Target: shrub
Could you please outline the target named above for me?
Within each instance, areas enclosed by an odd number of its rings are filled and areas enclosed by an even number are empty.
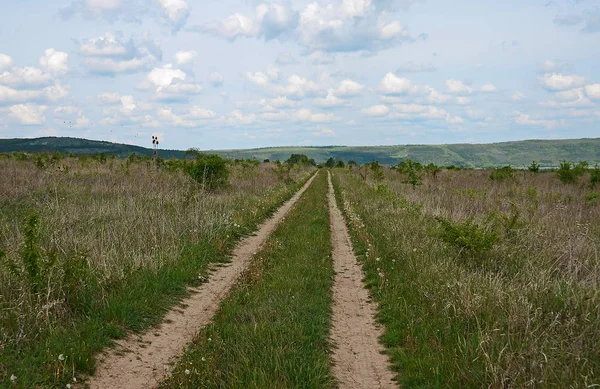
[[[596,165],[594,169],[590,170],[590,185],[591,187],[595,187],[596,184],[600,184],[600,166],[598,165]]]
[[[585,173],[585,166],[587,166],[587,162],[583,163],[575,164],[570,163],[564,160],[560,165],[559,169],[556,172],[557,177],[561,182],[566,183],[576,183],[579,177]]]
[[[591,192],[587,194],[586,193],[585,198],[586,202],[593,206],[597,206],[600,201],[600,194],[599,194],[595,192]]]
[[[332,168],[335,166],[335,160],[331,157],[326,161],[325,166],[325,167]]]
[[[434,178],[436,178],[438,173],[441,171],[441,168],[435,164],[433,163],[429,163],[425,168],[426,172],[431,176]]]
[[[539,164],[534,161],[533,160],[530,166],[529,164],[528,170],[533,173],[538,173],[540,170],[540,164]]]
[[[228,184],[229,172],[227,165],[227,161],[222,157],[212,154],[214,155],[200,155],[191,163],[186,165],[186,171],[194,180],[202,185],[203,189],[212,190],[224,187]]]
[[[344,168],[345,166],[344,161],[342,160],[338,160],[335,166],[337,168]]]
[[[480,226],[471,219],[468,219],[462,222],[455,222],[439,217],[435,219],[440,222],[441,229],[438,235],[443,241],[459,249],[464,254],[464,258],[473,264],[481,266],[488,253],[499,239],[498,235],[494,230]]]
[[[500,168],[495,168],[490,175],[489,178],[492,181],[504,181],[510,179],[512,179],[514,175],[514,170],[511,166],[508,166]]]
[[[369,164],[369,167],[373,175],[373,178],[378,182],[383,180],[385,176],[384,170],[382,166],[380,165],[378,161],[374,161]]]
[[[296,164],[307,165],[311,164],[309,159],[306,155],[302,154],[291,154],[290,158],[288,160],[284,161],[289,164]]]

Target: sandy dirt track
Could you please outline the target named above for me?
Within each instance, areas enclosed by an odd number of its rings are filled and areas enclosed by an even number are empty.
[[[335,275],[333,290],[333,323],[330,336],[334,345],[333,358],[333,372],[340,384],[341,389],[354,388],[358,389],[383,388],[397,388],[392,380],[394,376],[389,369],[389,363],[387,357],[383,354],[383,347],[378,343],[378,339],[382,332],[377,326],[374,319],[376,308],[362,282],[364,276],[362,270],[353,252],[349,234],[343,216],[336,204],[330,173],[328,174],[329,190],[328,194],[329,202],[333,252],[332,252]]]
[[[104,356],[99,357],[99,364],[95,375],[89,378],[87,383],[91,389],[122,388],[154,388],[169,372],[173,364],[183,352],[185,347],[194,337],[200,329],[210,323],[220,303],[236,282],[251,260],[253,253],[257,252],[304,192],[309,187],[316,175],[315,175],[269,219],[261,225],[257,233],[242,240],[233,252],[232,262],[214,270],[208,282],[197,288],[190,288],[191,295],[182,301],[183,308],[176,308],[167,313],[161,325],[148,331],[139,340],[137,335],[118,342],[117,347],[108,351]]]

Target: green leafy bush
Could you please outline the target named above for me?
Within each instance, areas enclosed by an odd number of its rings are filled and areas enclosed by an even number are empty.
[[[540,170],[540,164],[539,164],[534,161],[530,164],[532,165],[529,165],[528,170],[533,173],[538,173]]]
[[[587,166],[587,162],[582,162],[578,164],[570,163],[564,160],[560,165],[559,169],[556,172],[557,177],[561,182],[566,183],[576,183],[579,177],[584,174]]]
[[[440,222],[440,230],[438,236],[443,241],[459,249],[463,255],[463,258],[473,265],[481,266],[486,258],[488,253],[499,240],[498,234],[492,229],[488,227],[478,225],[472,218],[461,222],[454,222],[437,216],[436,220]]]
[[[586,202],[590,205],[595,206],[600,202],[600,194],[599,194],[596,192],[591,192],[587,194],[586,193],[585,198]]]
[[[511,179],[514,177],[514,170],[511,166],[507,166],[505,167],[499,168],[495,168],[490,175],[489,178],[492,181],[503,181]]]
[[[227,165],[227,161],[222,157],[212,154],[214,155],[200,155],[191,163],[186,164],[186,172],[197,182],[202,185],[203,189],[212,190],[227,186],[229,178],[229,171]]]
[[[595,168],[590,170],[590,185],[591,187],[595,187],[598,184],[600,184],[600,166],[596,164]]]

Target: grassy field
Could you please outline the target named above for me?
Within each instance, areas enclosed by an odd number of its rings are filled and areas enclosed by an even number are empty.
[[[213,322],[200,333],[163,387],[176,388],[325,388],[336,386],[329,371],[329,351],[328,336],[331,312],[331,291],[333,272],[330,255],[331,249],[329,219],[326,195],[327,185],[325,172],[321,172],[291,212],[269,239],[262,250],[256,254],[250,267],[217,312]]]
[[[600,382],[600,211],[597,191],[589,188],[587,175],[574,184],[562,184],[553,173],[517,172],[511,179],[491,181],[489,170],[444,171],[423,177],[423,185],[409,186],[407,175],[388,169],[381,175],[354,169],[336,169],[334,184],[338,190],[338,202],[344,207],[356,248],[362,259],[368,285],[380,308],[379,319],[387,327],[383,341],[390,354],[401,385],[406,388],[455,387],[489,388],[527,387],[581,388],[598,386]]]
[[[251,165],[235,164],[230,166],[230,185],[224,189],[208,192],[181,171],[157,170],[146,162],[134,162],[118,159],[101,162],[83,158],[67,158],[44,168],[36,167],[35,161],[1,160],[2,184],[0,188],[0,321],[0,386],[33,387],[62,387],[82,373],[91,373],[94,368],[94,353],[129,331],[141,331],[157,323],[165,312],[185,294],[185,286],[206,281],[207,264],[226,260],[233,245],[241,236],[250,232],[308,178],[311,169],[292,169],[283,173],[272,164]]]

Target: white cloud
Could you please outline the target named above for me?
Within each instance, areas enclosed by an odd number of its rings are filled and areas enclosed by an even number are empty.
[[[186,22],[190,14],[190,8],[188,4],[185,0],[158,0],[165,22],[172,27],[173,31],[179,30]]]
[[[314,113],[308,109],[299,109],[292,115],[295,120],[301,121],[317,123],[326,122],[330,122],[336,120],[335,116],[332,114],[318,113]]]
[[[155,68],[147,75],[147,80],[158,88],[166,87],[172,84],[174,80],[178,80],[183,81],[187,78],[186,73],[179,69],[173,68],[172,64],[167,64],[160,68]]]
[[[246,72],[246,78],[251,82],[256,85],[261,86],[267,86],[270,84],[270,80],[268,76],[262,72]]]
[[[230,124],[238,125],[243,124],[250,124],[255,122],[256,120],[256,115],[254,114],[244,115],[242,111],[238,110],[233,110],[228,116],[227,122]]]
[[[596,84],[585,85],[585,91],[587,95],[590,99],[599,100],[600,100],[600,83]]]
[[[516,114],[517,115],[514,120],[517,124],[525,126],[540,127],[545,127],[551,129],[559,125],[559,121],[554,120],[534,119],[533,120],[529,114],[525,114],[517,111]]]
[[[309,79],[294,74],[287,79],[287,85],[279,85],[274,88],[274,92],[278,95],[290,96],[294,98],[300,99],[305,97],[305,95],[311,96],[320,94],[326,90],[324,86],[320,85]]]
[[[234,40],[241,36],[248,37],[256,36],[259,32],[259,28],[252,19],[242,14],[237,13],[232,15],[231,15],[221,22],[212,22],[204,25],[201,29],[202,31],[212,33],[233,41]]]
[[[311,133],[315,136],[320,137],[330,137],[335,135],[335,132],[331,129],[326,127],[321,127],[318,131],[314,131]]]
[[[555,93],[555,97],[557,101],[542,102],[538,105],[545,107],[550,108],[566,108],[589,107],[595,105],[585,96],[583,88],[574,88],[576,89],[568,90],[564,91]]]
[[[335,56],[330,54],[324,53],[320,51],[318,51],[310,54],[309,58],[313,59],[312,60],[312,64],[315,65],[329,65],[335,63]]]
[[[42,91],[22,90],[17,90],[6,86],[0,85],[0,103],[13,103],[24,102],[37,99],[41,97],[43,93]]]
[[[33,67],[13,67],[13,68],[0,74],[0,84],[15,87],[40,87],[49,85],[54,81],[51,75],[42,71],[41,69]]]
[[[67,63],[69,56],[66,52],[57,51],[53,48],[49,48],[45,50],[45,55],[40,57],[39,62],[41,66],[47,68],[51,73],[60,74],[68,72],[68,67]]]
[[[575,88],[583,85],[585,81],[584,77],[578,76],[569,76],[558,73],[550,73],[538,78],[540,82],[545,89],[552,91],[560,91]]]
[[[395,111],[389,116],[392,118],[410,120],[444,120],[450,124],[460,124],[464,122],[464,120],[457,116],[453,116],[445,110],[431,105],[409,104],[394,104],[393,107]]]
[[[377,117],[386,116],[390,111],[390,109],[385,105],[375,105],[365,109],[364,108],[362,112],[369,116],[373,117]]]
[[[80,46],[80,52],[85,58],[84,62],[90,72],[100,74],[113,75],[119,73],[129,73],[147,69],[153,64],[162,59],[162,52],[158,42],[153,40],[147,35],[141,43],[136,43],[131,39],[127,41],[123,40],[121,34],[114,34],[110,32],[106,32],[104,36],[89,39]]]
[[[497,91],[496,87],[493,84],[489,83],[484,85],[480,88],[481,93],[482,92],[491,93]]]
[[[414,87],[411,81],[405,78],[398,77],[392,73],[387,73],[381,81],[379,87],[379,92],[383,94],[393,95],[396,94],[406,94],[410,92]]]
[[[285,96],[279,96],[275,98],[270,100],[270,104],[274,107],[279,108],[290,108],[295,107],[299,105],[299,103],[295,101],[289,99]]]
[[[525,96],[522,92],[518,91],[517,91],[512,95],[511,99],[514,101],[520,101],[524,99],[525,97]]]
[[[313,100],[313,104],[317,106],[328,108],[336,107],[346,105],[347,101],[339,98],[334,95],[334,91],[335,90],[331,89],[328,91],[328,95],[324,98],[320,98]]]
[[[456,94],[460,95],[469,94],[473,92],[473,88],[469,87],[459,80],[450,79],[446,81],[446,84],[447,92],[451,94]]]
[[[100,103],[105,104],[116,104],[121,102],[121,97],[119,94],[115,93],[103,93],[99,95],[97,95],[97,99]]]
[[[0,53],[0,71],[12,67],[13,62],[12,58],[8,55],[6,54]]]
[[[22,124],[29,125],[42,124],[46,121],[45,113],[49,106],[42,105],[26,104],[19,104],[8,107],[11,117],[12,117]]]
[[[209,79],[210,82],[213,86],[218,87],[224,84],[224,76],[217,72],[214,72],[210,74]]]
[[[337,94],[341,96],[356,96],[360,94],[364,90],[365,86],[357,82],[350,79],[346,79],[341,81],[336,91]]]
[[[175,55],[175,62],[178,64],[186,64],[191,62],[197,55],[198,54],[194,51],[177,51]]]
[[[75,128],[84,128],[89,127],[90,123],[89,119],[85,116],[83,112],[80,108],[73,106],[60,106],[54,109],[54,116],[57,123],[63,122],[63,124],[69,124],[70,127]]]

